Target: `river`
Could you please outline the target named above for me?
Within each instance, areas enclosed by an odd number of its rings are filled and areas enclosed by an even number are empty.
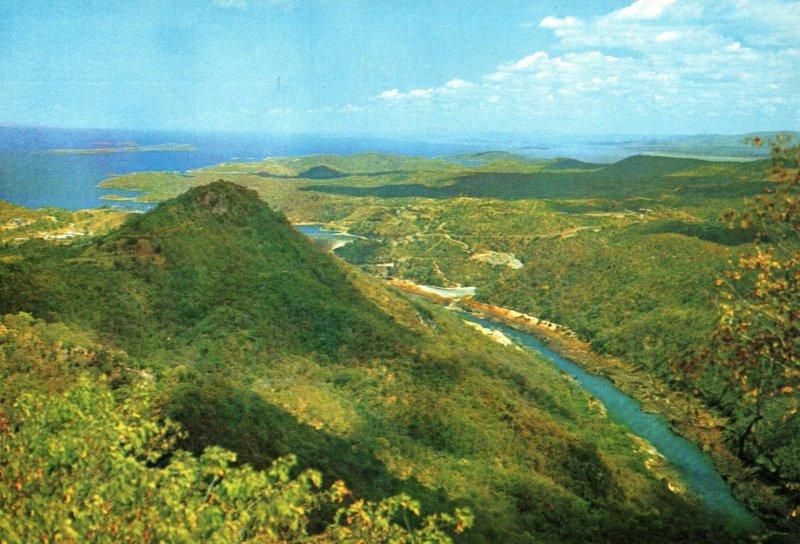
[[[358,239],[363,239],[363,237],[326,229],[320,224],[300,224],[294,225],[296,229],[310,238],[323,247],[331,251],[339,248],[347,244]]]
[[[651,444],[679,474],[683,482],[701,499],[708,510],[725,520],[726,524],[733,529],[751,533],[761,532],[763,523],[732,495],[729,487],[717,471],[711,458],[692,443],[673,432],[663,417],[643,412],[636,401],[616,389],[610,380],[587,372],[576,364],[558,355],[535,337],[504,325],[462,313],[464,319],[501,332],[522,345],[533,350],[550,360],[565,373],[573,376],[586,391],[605,405],[609,417]]]

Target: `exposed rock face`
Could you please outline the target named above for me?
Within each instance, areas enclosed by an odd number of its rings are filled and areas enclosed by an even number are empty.
[[[491,251],[486,252],[478,253],[471,255],[470,259],[488,263],[492,265],[500,265],[507,266],[513,269],[520,269],[525,265],[511,253],[503,253]]]
[[[514,342],[510,338],[500,331],[488,328],[476,323],[468,321],[463,321],[466,325],[478,331],[504,346],[515,346]]]

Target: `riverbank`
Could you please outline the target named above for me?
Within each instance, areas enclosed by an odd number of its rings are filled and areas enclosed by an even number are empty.
[[[694,396],[670,387],[664,382],[620,359],[595,353],[589,344],[582,341],[567,327],[530,316],[514,310],[479,302],[469,297],[457,299],[435,295],[410,281],[394,279],[389,282],[403,291],[421,296],[438,303],[458,308],[488,320],[507,325],[537,338],[556,354],[575,363],[589,373],[606,378],[619,390],[639,403],[643,411],[664,416],[672,431],[693,443],[710,455],[718,471],[730,487],[735,497],[761,516],[768,523],[786,515],[786,507],[772,488],[753,478],[745,464],[724,445],[723,432],[726,421]]]

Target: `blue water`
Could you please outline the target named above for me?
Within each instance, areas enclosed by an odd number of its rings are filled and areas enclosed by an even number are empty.
[[[749,532],[757,532],[763,527],[761,521],[732,496],[730,489],[718,473],[711,458],[690,442],[671,431],[664,417],[643,412],[637,402],[619,391],[608,379],[588,373],[579,366],[551,351],[544,343],[532,336],[511,328],[466,314],[461,314],[464,318],[488,328],[499,330],[511,338],[549,359],[562,371],[574,377],[584,389],[604,404],[610,418],[651,443],[678,472],[683,480],[701,499],[708,509],[723,518],[731,528]]]
[[[337,248],[363,237],[335,231],[324,229],[321,224],[307,224],[303,225],[295,225],[296,229],[324,247],[331,249]]]
[[[304,155],[321,153],[348,154],[368,151],[414,155],[429,157],[486,150],[479,144],[455,144],[372,138],[352,138],[312,135],[255,135],[245,134],[63,129],[0,127],[0,199],[33,208],[55,206],[74,210],[104,206],[143,207],[134,203],[105,201],[100,198],[106,194],[136,195],[126,191],[96,188],[97,183],[116,175],[145,171],[184,172],[225,162],[260,160],[267,157]],[[165,151],[93,154],[42,154],[53,149],[93,149],[101,142],[120,144],[132,141],[142,146],[165,144],[188,144],[195,147],[197,151]]]
[[[100,189],[95,186],[110,176],[143,171],[184,172],[225,162],[258,160],[268,157],[316,154],[349,154],[368,151],[430,157],[439,157],[490,151],[508,151],[539,158],[569,157],[595,162],[612,162],[650,149],[649,144],[613,139],[551,135],[499,134],[457,139],[436,136],[407,139],[367,137],[341,137],[309,134],[297,135],[279,135],[120,130],[89,130],[15,127],[0,127],[0,199],[33,208],[54,206],[71,209],[91,208],[106,205],[140,208],[148,207],[132,203],[100,200],[105,193],[132,196],[136,193]],[[92,149],[102,142],[118,146],[125,142],[135,142],[140,146],[167,144],[189,144],[197,151],[164,151],[96,154],[41,154],[54,149]],[[738,153],[735,148],[725,153]]]
[[[347,138],[311,135],[248,135],[240,134],[59,129],[0,127],[0,199],[33,208],[53,206],[71,209],[79,209],[110,205],[135,208],[147,208],[136,203],[104,201],[100,198],[105,194],[136,195],[132,192],[98,189],[96,185],[110,176],[142,171],[160,171],[183,172],[224,162],[258,160],[272,156],[291,156],[320,153],[345,154],[370,151],[431,157],[494,150],[520,151],[533,156],[552,156],[567,155],[587,159],[593,153],[607,152],[582,145],[581,152],[565,153],[565,146],[528,150],[523,141],[501,144],[496,141],[485,142],[437,143],[403,140],[367,138]],[[654,445],[679,472],[710,509],[741,527],[755,530],[761,523],[733,498],[728,487],[716,471],[710,458],[689,442],[671,432],[663,418],[643,413],[637,403],[614,388],[610,381],[587,373],[574,364],[558,356],[533,337],[490,322],[469,317],[485,326],[496,328],[549,358],[562,370],[574,376],[585,389],[604,403],[611,417]],[[50,155],[41,153],[55,149],[91,149],[101,142],[119,143],[134,141],[141,146],[165,144],[190,144],[198,150],[72,155],[66,154]],[[318,239],[329,238],[344,241],[353,237],[325,230],[316,225],[298,226],[301,232]]]
[[[310,237],[333,237],[347,239],[357,239],[362,237],[327,229],[326,230],[322,224],[301,224],[295,226],[297,230]]]

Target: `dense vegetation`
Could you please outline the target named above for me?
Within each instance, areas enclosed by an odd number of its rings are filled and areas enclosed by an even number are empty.
[[[476,286],[479,300],[515,309],[569,326],[598,353],[624,358],[639,370],[637,380],[650,388],[646,401],[672,411],[665,388],[701,398],[714,412],[713,422],[728,450],[746,461],[759,481],[774,484],[784,498],[747,496],[751,503],[793,530],[790,516],[799,501],[793,491],[800,476],[794,443],[784,437],[797,435],[792,418],[783,417],[797,401],[797,388],[785,389],[768,413],[756,415],[737,407],[738,389],[729,383],[731,372],[721,365],[713,372],[685,372],[687,366],[708,365],[707,353],[721,314],[713,303],[723,295],[715,284],[742,256],[752,269],[737,286],[738,292],[748,292],[764,261],[748,259],[756,249],[756,234],[762,232],[762,251],[775,233],[751,221],[727,223],[719,219],[727,212],[746,209],[746,202],[775,188],[769,161],[716,162],[676,157],[635,156],[608,166],[561,159],[535,160],[508,153],[485,153],[455,157],[451,162],[369,155],[304,157],[233,166],[223,165],[182,178],[178,185],[157,174],[110,180],[107,185],[146,190],[156,200],[231,171],[230,178],[254,189],[294,221],[319,221],[366,237],[336,251],[339,255],[374,275],[399,277],[437,286]],[[330,180],[302,178],[303,173],[324,165],[343,175]],[[704,150],[703,140],[686,140],[686,152]],[[725,462],[712,438],[702,437],[703,444]],[[722,467],[739,480],[751,477],[734,467]],[[797,243],[790,237],[779,242],[791,252]],[[513,258],[525,265],[517,269],[506,265]],[[792,386],[784,375],[781,387]],[[767,270],[770,279],[778,268]]]
[[[31,239],[68,240],[79,237],[103,234],[114,228],[119,227],[126,217],[126,213],[110,208],[102,208],[90,210],[82,210],[75,212],[54,208],[45,208],[37,210],[31,210],[23,207],[0,201],[0,243],[11,244],[19,244]]]
[[[309,469],[293,477],[294,456],[277,458],[267,470],[257,471],[248,466],[235,466],[236,454],[212,445],[197,457],[175,448],[181,427],[168,421],[152,418],[155,389],[148,375],[125,367],[126,356],[92,343],[83,335],[64,326],[44,324],[25,314],[5,317],[0,325],[0,374],[5,382],[0,403],[0,503],[3,513],[0,523],[0,542],[62,541],[67,542],[317,542],[450,542],[446,526],[458,534],[472,522],[468,511],[426,517],[415,530],[394,523],[400,513],[419,514],[419,504],[405,496],[391,497],[376,504],[362,501],[343,504],[350,493],[340,480],[328,490],[321,492],[322,475]],[[314,532],[324,508],[337,510],[332,524]]]
[[[6,530],[27,536],[75,529],[76,540],[124,526],[132,538],[173,534],[194,523],[211,538],[256,534],[265,518],[271,534],[353,540],[356,531],[366,531],[365,541],[381,541],[370,532],[373,517],[403,521],[399,511],[417,509],[405,496],[420,500],[420,515],[456,511],[455,516],[430,518],[430,524],[409,517],[406,530],[444,539],[441,527],[464,525],[463,506],[474,514],[474,525],[458,539],[465,542],[715,542],[725,530],[690,496],[669,490],[670,471],[604,416],[600,408],[553,367],[527,352],[497,344],[466,327],[450,313],[421,301],[410,301],[317,248],[251,192],[222,181],[193,189],[103,236],[59,246],[35,241],[5,248],[0,271],[0,313],[27,312],[52,324],[46,325],[23,316],[6,317],[2,364],[3,380],[3,432],[14,434],[1,459],[3,512],[36,507],[43,513],[27,522],[13,516]],[[100,491],[138,498],[143,517],[130,524],[130,511],[111,508]],[[337,516],[337,504],[325,503],[316,483],[341,499],[340,478],[358,499]],[[42,463],[57,463],[58,482],[17,485],[19,474],[36,481]],[[114,514],[102,527],[91,508],[84,518],[70,506],[73,497]],[[97,456],[81,457],[86,428],[98,430]],[[158,530],[146,524],[145,509],[159,503],[167,512]],[[148,486],[174,474],[175,495],[147,493]],[[288,464],[277,459],[294,454],[299,470],[320,469],[324,478],[305,472],[288,479]],[[108,429],[123,430],[140,441],[129,447],[110,438]],[[225,495],[208,491],[219,469],[226,477]],[[185,432],[174,445],[165,416],[180,423]],[[97,474],[98,490],[89,487],[72,466]],[[66,463],[40,453],[63,443]],[[223,447],[254,468],[231,466],[232,455],[212,446]],[[244,482],[259,482],[267,488],[255,491]],[[268,518],[275,507],[289,517]],[[247,516],[239,513],[241,504],[253,505]]]
[[[790,515],[795,518],[800,512],[800,399],[797,392],[800,385],[800,198],[800,146],[779,139],[772,144],[772,167],[773,183],[770,191],[750,204],[744,212],[727,214],[727,221],[754,227],[758,234],[758,241],[754,248],[740,254],[738,259],[716,283],[723,289],[720,304],[720,314],[709,349],[689,365],[689,375],[703,386],[704,395],[714,401],[731,419],[727,430],[738,454],[758,466],[773,479],[782,483],[793,498],[795,505]]]

